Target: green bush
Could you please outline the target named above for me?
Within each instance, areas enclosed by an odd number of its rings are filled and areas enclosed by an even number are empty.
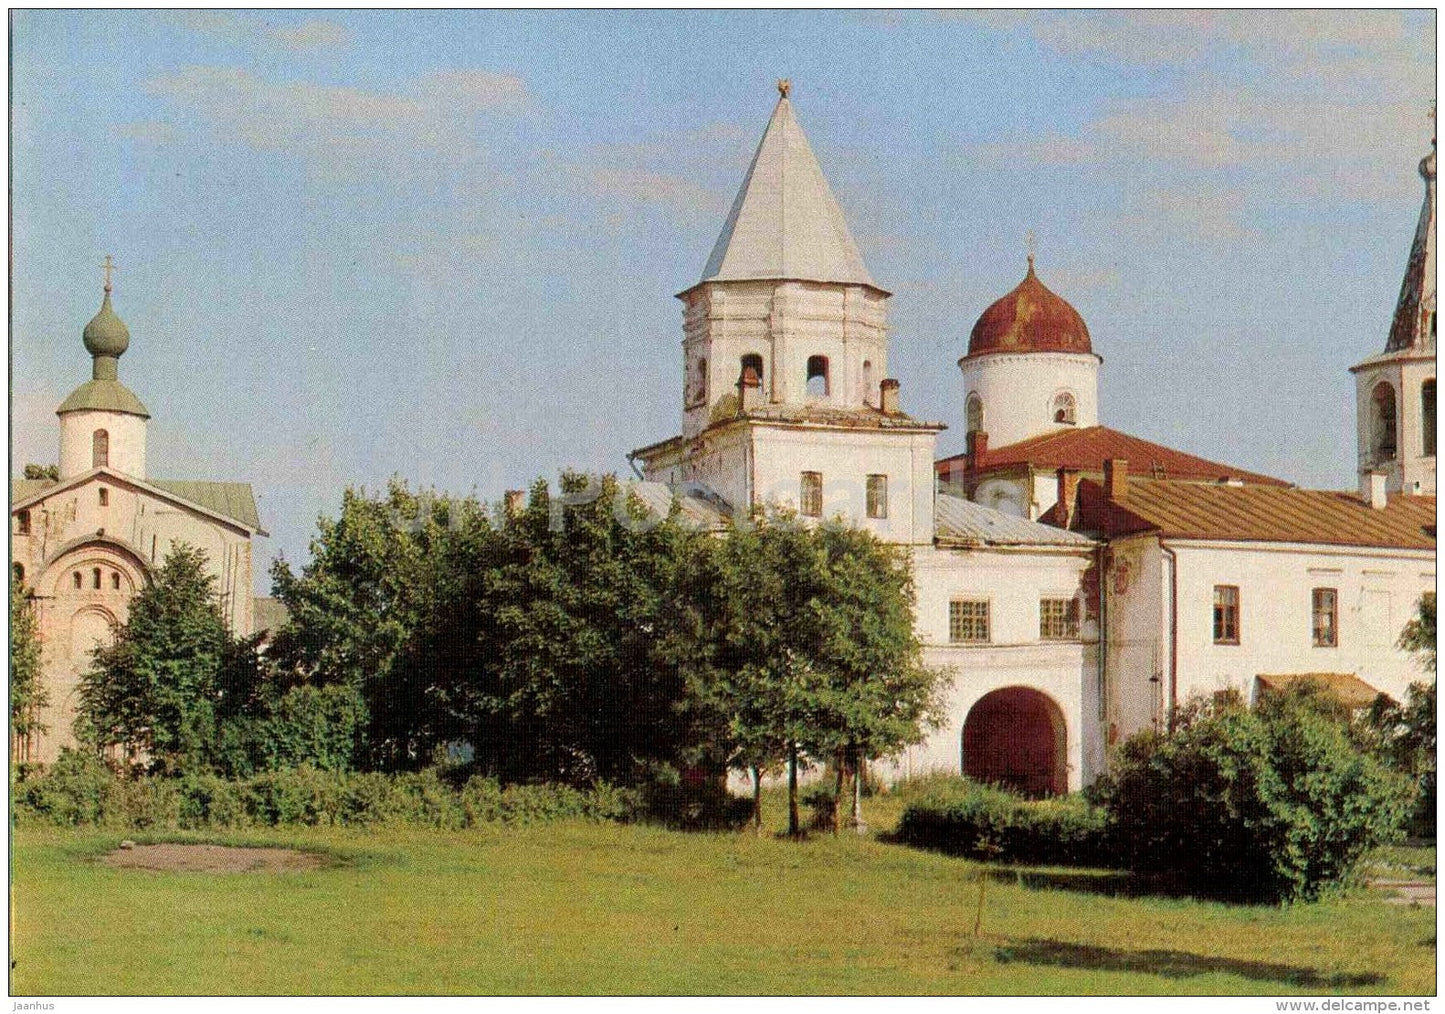
[[[995,787],[980,785],[961,778],[930,780],[928,784],[911,790],[895,836],[898,840],[911,845],[977,858],[1038,865],[1112,866],[1117,863],[1107,835],[1105,813],[1078,796],[1032,801]]]
[[[93,754],[66,751],[49,771],[12,783],[12,806],[17,817],[64,825],[112,825],[146,829],[193,829],[293,825],[331,825],[360,826],[397,822],[449,830],[494,823],[527,824],[567,819],[630,820],[642,811],[641,794],[602,783],[588,790],[553,784],[501,785],[493,779],[475,776],[456,788],[435,768],[399,774],[325,771],[308,766],[271,771],[245,779],[229,780],[207,773],[176,777],[146,776],[132,779],[116,774]]]
[[[674,829],[694,831],[719,830],[736,830],[751,821],[752,805],[750,800],[733,796],[721,782],[710,779],[698,781],[685,781],[675,778],[657,778],[643,786],[640,795],[640,803],[634,802],[633,809],[648,820]]]
[[[1129,739],[1097,791],[1126,865],[1136,871],[1171,876],[1196,894],[1241,902],[1278,902],[1314,898],[1347,877],[1364,852],[1396,836],[1410,800],[1409,785],[1352,744],[1344,724],[1308,691],[1268,696],[1254,712],[1234,700],[1192,709],[1174,735],[1143,733]]]

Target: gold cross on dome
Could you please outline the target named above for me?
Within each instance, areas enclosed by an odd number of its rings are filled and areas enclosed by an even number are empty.
[[[1030,266],[1032,267],[1034,263],[1036,250],[1036,235],[1034,229],[1029,229],[1026,234],[1027,259]]]
[[[785,78],[777,80],[777,88],[782,98],[788,98],[791,86],[790,79]]]
[[[111,280],[112,272],[118,268],[114,263],[111,255],[107,254],[102,267],[104,274],[104,287],[106,292],[110,292],[112,287],[112,282]]]

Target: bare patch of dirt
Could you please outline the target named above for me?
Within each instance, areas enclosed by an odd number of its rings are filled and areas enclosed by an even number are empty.
[[[102,862],[114,868],[177,872],[229,873],[259,872],[276,873],[314,870],[324,865],[321,855],[289,849],[266,847],[236,847],[205,844],[160,843],[135,845],[118,849],[105,855]]]

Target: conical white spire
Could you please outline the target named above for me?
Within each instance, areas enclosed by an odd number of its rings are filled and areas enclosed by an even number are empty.
[[[778,83],[781,96],[699,282],[757,279],[791,279],[876,286],[850,233],[843,214],[791,107],[785,82]]]

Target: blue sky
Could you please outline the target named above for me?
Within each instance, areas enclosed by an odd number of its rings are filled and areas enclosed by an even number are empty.
[[[1433,12],[635,12],[27,11],[13,12],[12,444],[16,462],[56,460],[55,405],[89,373],[78,333],[98,306],[102,255],[116,256],[116,306],[133,333],[120,375],[152,411],[148,468],[153,476],[252,481],[272,537],[259,552],[303,561],[317,514],[334,511],[346,484],[380,487],[389,476],[489,499],[567,466],[626,472],[625,452],[677,432],[681,405],[680,304],[671,296],[696,281],[786,75],[796,108],[876,281],[892,291],[890,364],[911,414],[949,423],[939,453],[962,450],[962,394],[957,364],[977,315],[1023,277],[1026,232],[1036,231],[1040,277],[1083,313],[1102,357],[1101,418],[1108,426],[1308,486],[1352,486],[1355,419],[1350,365],[1383,348],[1423,192],[1415,167],[1428,148],[1437,38]]]

